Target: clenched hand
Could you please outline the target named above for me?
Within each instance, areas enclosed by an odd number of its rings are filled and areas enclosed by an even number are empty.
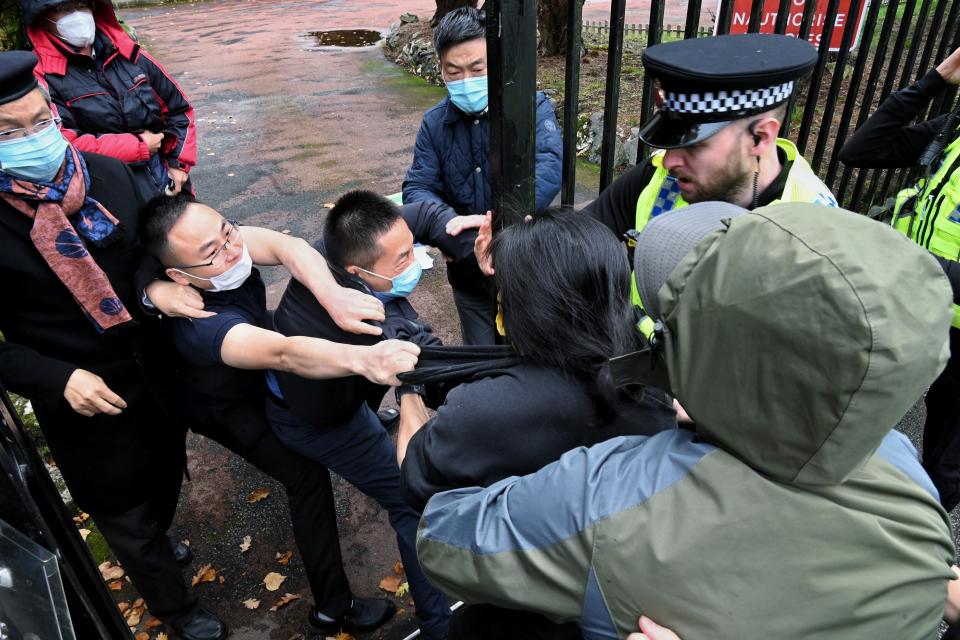
[[[397,378],[397,374],[413,370],[417,362],[420,351],[418,346],[408,342],[397,340],[386,340],[368,347],[361,347],[362,351],[356,373],[363,376],[375,384],[397,386],[401,384]]]

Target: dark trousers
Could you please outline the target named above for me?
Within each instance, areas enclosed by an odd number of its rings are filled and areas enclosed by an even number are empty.
[[[339,617],[350,603],[351,593],[342,561],[332,487],[328,471],[325,467],[299,455],[282,443],[274,434],[265,416],[262,401],[256,401],[235,407],[224,413],[218,421],[210,420],[194,427],[194,431],[218,442],[284,485],[288,497],[294,537],[300,553],[315,602],[319,610],[332,617]]]
[[[395,531],[401,558],[415,603],[418,622],[425,638],[440,638],[446,629],[450,614],[445,596],[430,584],[419,565],[415,547],[416,533],[420,516],[408,506],[401,496],[399,467],[396,460],[396,450],[374,412],[364,403],[350,421],[339,426],[321,428],[302,421],[285,408],[268,399],[267,415],[275,433],[282,442],[299,453],[326,466],[378,502],[388,513],[391,525]]]
[[[496,304],[488,295],[476,295],[453,288],[453,295],[460,322],[461,329],[462,345],[492,345],[497,344],[496,318],[497,310]]]
[[[186,587],[181,570],[174,557],[166,532],[170,526],[176,509],[182,478],[179,471],[163,484],[156,486],[152,494],[143,502],[127,512],[115,515],[92,515],[97,526],[143,599],[152,615],[166,622],[176,625],[183,624],[193,616],[198,606],[196,595]]]
[[[945,370],[929,389],[925,400],[927,415],[923,436],[923,466],[930,476],[940,495],[940,500],[945,509],[951,511],[960,501],[960,353],[954,352]],[[956,333],[957,329],[951,329],[951,334]]]
[[[583,636],[581,629],[576,623],[556,624],[543,616],[533,612],[505,609],[490,605],[467,605],[458,610],[451,621],[448,636],[449,640],[549,640],[582,640]]]

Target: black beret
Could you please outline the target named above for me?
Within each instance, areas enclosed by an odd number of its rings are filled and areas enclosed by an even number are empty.
[[[658,111],[640,132],[640,137],[651,146],[669,148],[688,146],[706,139],[734,120],[768,111],[786,102],[792,93],[796,81],[810,72],[817,60],[817,49],[805,41],[789,36],[770,34],[744,34],[690,39],[656,45],[645,50],[642,59],[646,71],[658,84]]]
[[[21,98],[38,86],[37,80],[33,73],[34,68],[39,60],[33,53],[24,51],[9,51],[0,53],[0,104],[4,104]]]

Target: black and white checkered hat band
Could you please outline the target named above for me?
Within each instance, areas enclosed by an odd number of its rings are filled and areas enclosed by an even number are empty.
[[[664,91],[663,110],[681,114],[712,114],[758,112],[786,101],[793,91],[794,82],[791,81],[769,88],[683,94]]]

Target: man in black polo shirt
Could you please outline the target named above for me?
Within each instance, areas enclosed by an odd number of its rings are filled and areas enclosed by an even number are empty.
[[[378,501],[388,511],[417,609],[417,616],[423,638],[443,638],[450,617],[445,597],[430,584],[421,571],[413,545],[420,516],[405,503],[400,491],[400,478],[394,446],[367,402],[370,394],[378,392],[372,383],[357,376],[331,380],[310,380],[289,372],[276,371],[267,375],[272,397],[268,402],[267,415],[279,439],[303,455],[323,464]],[[385,302],[384,337],[398,337],[423,345],[438,343],[406,298],[415,288],[422,271],[413,254],[413,240],[436,246],[456,261],[472,254],[473,242],[465,237],[446,234],[446,223],[455,216],[449,208],[430,203],[417,203],[400,209],[376,193],[357,191],[344,195],[326,217],[322,247],[333,274],[341,285],[370,293]],[[349,334],[336,327],[326,312],[300,283],[292,280],[274,315],[274,329],[285,335],[299,335],[355,344],[374,344],[378,338]],[[400,393],[408,391],[422,393],[422,389],[402,387]]]
[[[257,227],[242,228],[186,195],[154,200],[144,212],[140,238],[145,248],[162,262],[170,280],[199,289],[209,316],[192,320],[176,318],[170,323],[173,342],[179,355],[178,372],[182,389],[184,409],[195,431],[218,441],[285,485],[289,498],[294,532],[316,603],[307,620],[328,620],[333,627],[362,631],[382,625],[393,614],[393,604],[381,599],[353,597],[342,565],[330,477],[325,468],[292,452],[273,435],[263,413],[264,369],[277,368],[310,378],[361,375],[379,384],[396,383],[395,374],[413,368],[419,348],[393,339],[368,346],[337,344],[313,338],[289,337],[261,328],[267,311],[264,286],[253,264],[268,265],[283,264],[315,295],[331,303],[325,289],[336,288],[321,256],[302,240]],[[367,316],[378,317],[379,304],[371,298]],[[337,298],[341,303],[359,295],[352,291]],[[369,333],[380,333],[377,327],[364,325]]]

